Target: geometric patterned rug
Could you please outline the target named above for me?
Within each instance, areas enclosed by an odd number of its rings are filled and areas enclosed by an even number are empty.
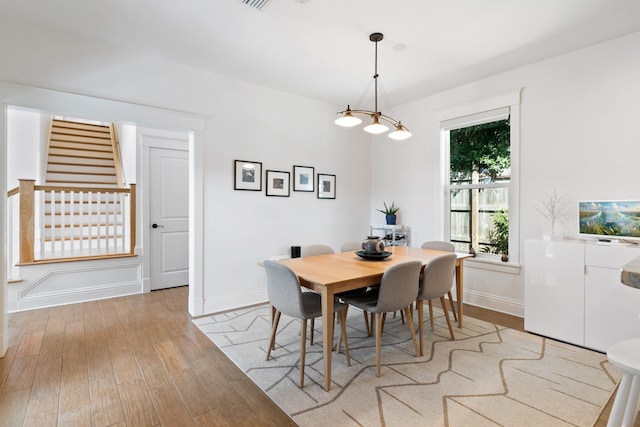
[[[352,367],[347,367],[344,353],[333,354],[331,391],[324,391],[321,322],[317,320],[314,345],[307,344],[305,388],[299,389],[299,321],[282,314],[275,346],[269,361],[265,360],[270,332],[269,306],[265,305],[194,319],[194,323],[240,368],[301,426],[554,426],[593,426],[620,378],[620,372],[607,361],[606,355],[524,332],[517,331],[465,316],[464,329],[454,328],[457,340],[451,341],[442,312],[437,307],[434,331],[429,328],[428,311],[425,305],[425,356],[416,357],[409,330],[400,320],[389,315],[384,327],[381,377],[376,377],[375,338],[366,336],[362,312],[354,308],[349,309],[347,328]]]

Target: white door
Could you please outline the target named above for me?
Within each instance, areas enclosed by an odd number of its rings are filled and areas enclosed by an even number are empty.
[[[150,248],[148,252],[150,256],[151,290],[187,285],[189,274],[189,255],[188,251],[189,233],[189,168],[188,151],[175,149],[157,148],[151,147],[149,154],[149,175],[150,181],[147,187],[149,192]]]

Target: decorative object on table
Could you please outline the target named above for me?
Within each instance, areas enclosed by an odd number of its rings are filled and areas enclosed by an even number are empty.
[[[336,176],[331,174],[321,174],[319,173],[317,177],[317,199],[336,199]]]
[[[390,206],[387,206],[385,201],[384,203],[383,201],[384,209],[375,209],[383,213],[386,215],[386,221],[387,225],[394,225],[396,224],[397,214],[398,210],[399,212],[399,208],[395,206],[395,202],[392,202]]]
[[[384,251],[380,253],[368,253],[364,251],[356,251],[355,254],[364,259],[371,260],[382,260],[387,258],[392,255],[392,252],[386,251]]]
[[[379,254],[384,252],[385,247],[384,243],[380,240],[379,236],[368,236],[362,243],[362,248],[365,253],[372,254]]]
[[[508,210],[501,210],[492,214],[492,225],[489,234],[489,242],[492,246],[483,246],[482,251],[487,253],[500,254],[502,262],[508,262],[508,256],[509,222]]]
[[[291,258],[297,258],[301,257],[301,247],[299,246],[291,246]]]
[[[293,191],[304,192],[314,192],[314,168],[309,166],[305,166],[293,165]]]
[[[542,202],[542,208],[534,208],[551,223],[551,236],[553,239],[556,235],[556,224],[566,216],[568,208],[568,205],[561,195],[558,195],[555,189],[552,195],[548,196],[547,200]]]
[[[234,190],[262,191],[262,163],[260,162],[240,160],[234,160]]]
[[[268,196],[289,197],[290,193],[290,173],[284,171],[266,170],[266,195]]]
[[[378,50],[378,44],[383,38],[383,34],[376,32],[369,35],[369,40],[375,43],[375,71],[373,76],[374,80],[375,93],[374,102],[374,111],[358,109],[359,105],[352,111],[348,105],[346,110],[336,113],[342,116],[334,121],[337,125],[345,127],[352,127],[358,125],[363,121],[359,118],[354,116],[354,114],[358,115],[369,116],[373,122],[362,130],[372,134],[380,134],[386,132],[389,128],[384,124],[379,122],[381,120],[395,127],[394,131],[388,134],[388,137],[395,140],[404,140],[412,136],[409,131],[400,121],[386,115],[382,114],[378,108],[378,80],[380,77],[377,70]],[[386,93],[382,90],[383,99],[387,102],[387,109],[391,110]],[[368,91],[369,85],[360,98],[360,101],[364,99]]]

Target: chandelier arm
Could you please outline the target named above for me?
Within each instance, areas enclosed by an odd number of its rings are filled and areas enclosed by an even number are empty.
[[[378,113],[371,111],[367,110],[349,109],[350,110],[346,110],[338,112],[337,114],[343,114],[347,112],[348,112],[352,114],[359,114],[366,115],[372,117],[378,114]]]
[[[383,114],[379,114],[379,119],[383,120],[390,124],[391,124],[396,127],[400,125],[403,129],[408,130],[401,122]]]

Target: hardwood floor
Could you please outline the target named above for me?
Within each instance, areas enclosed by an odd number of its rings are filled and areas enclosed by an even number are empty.
[[[9,314],[9,351],[0,361],[0,426],[241,426],[250,425],[295,426],[294,422],[193,325],[187,311],[188,287],[182,287],[126,297]]]
[[[9,351],[0,361],[0,426],[246,426],[295,426],[294,422],[193,325],[187,311],[188,287],[182,287],[131,296],[17,313],[9,315]],[[520,330],[525,326],[522,318],[465,305],[465,315]],[[605,426],[610,408],[610,403],[595,426]]]

